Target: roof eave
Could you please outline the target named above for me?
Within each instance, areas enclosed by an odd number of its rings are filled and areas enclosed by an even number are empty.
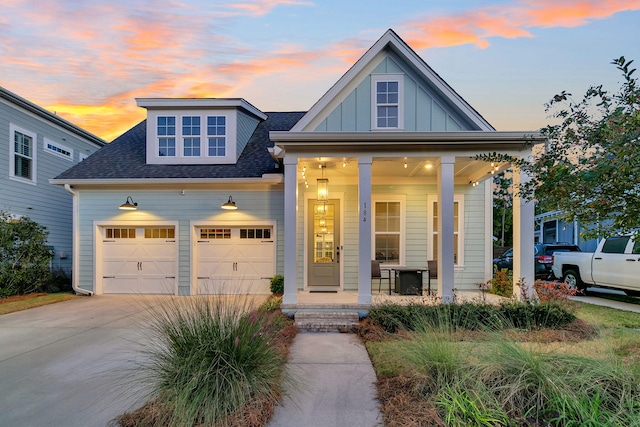
[[[283,182],[283,174],[265,174],[261,177],[253,178],[132,178],[110,179],[68,179],[60,178],[50,179],[49,183],[55,185],[63,185],[67,184],[72,185],[112,185],[131,186],[152,184],[153,185],[191,184],[279,184]]]

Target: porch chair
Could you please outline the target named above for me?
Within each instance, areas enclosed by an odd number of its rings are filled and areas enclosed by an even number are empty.
[[[382,278],[380,266],[380,261],[375,260],[371,260],[371,278],[372,280],[377,279],[379,282],[379,287],[378,291],[380,294],[381,288],[381,282]]]
[[[431,295],[431,278],[436,279],[438,278],[437,269],[437,260],[429,260],[427,261],[428,273],[428,295]]]

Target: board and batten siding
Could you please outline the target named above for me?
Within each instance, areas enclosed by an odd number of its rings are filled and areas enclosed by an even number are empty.
[[[437,187],[433,184],[395,184],[393,185],[372,185],[372,196],[373,200],[384,200],[386,195],[396,198],[400,195],[404,200],[404,217],[405,221],[404,240],[406,266],[426,266],[427,260],[433,257],[428,252],[431,237],[428,233],[428,221],[432,221],[428,204],[428,197],[437,194]],[[463,197],[464,205],[464,265],[456,268],[455,272],[456,288],[460,290],[477,290],[476,284],[484,281],[485,243],[491,236],[485,236],[485,221],[491,219],[485,217],[485,195],[484,184],[477,186],[455,185],[455,194]],[[358,185],[331,185],[331,194],[342,194],[342,243],[341,260],[343,271],[343,289],[349,291],[357,291],[358,281],[359,239],[358,208]],[[309,245],[305,238],[304,225],[307,216],[304,192],[310,192],[301,185],[298,189],[298,228],[297,243],[299,248],[304,248],[305,244]],[[302,289],[306,281],[304,267],[306,251],[298,251],[297,260],[298,264],[297,279],[298,289]],[[371,222],[375,219],[372,205]],[[310,194],[310,198],[315,198],[315,194]],[[376,242],[372,238],[372,245]]]
[[[424,79],[420,79],[414,72],[399,65],[393,54],[389,53],[370,75],[366,76],[342,101],[316,128],[316,132],[367,132],[372,130],[371,115],[372,104],[371,93],[371,74],[404,74],[404,131],[414,132],[478,130],[470,124],[450,106],[448,101],[436,93]]]
[[[79,204],[79,253],[80,287],[89,290],[95,290],[95,264],[102,261],[94,258],[95,244],[94,240],[96,223],[107,224],[112,221],[122,224],[126,223],[140,227],[158,222],[169,222],[177,224],[178,256],[177,270],[178,294],[183,295],[191,295],[192,283],[192,224],[214,225],[218,223],[229,225],[236,223],[243,225],[263,224],[267,221],[272,221],[276,227],[277,245],[275,257],[276,264],[275,269],[276,273],[283,273],[283,189],[274,189],[262,191],[235,190],[191,190],[187,188],[183,196],[180,189],[165,190],[143,189],[111,190],[78,190]],[[138,203],[138,211],[124,211],[117,209],[129,195]],[[220,206],[227,201],[230,191],[239,208],[235,211],[223,211]]]
[[[61,270],[67,275],[71,274],[72,258],[72,196],[61,186],[49,184],[49,180],[57,176],[80,161],[80,155],[87,156],[98,150],[98,146],[38,116],[4,100],[0,100],[0,197],[0,209],[14,215],[25,216],[46,227],[48,232],[47,244],[54,247],[54,256],[51,264],[52,270]],[[10,157],[13,153],[13,141],[9,132],[12,125],[36,135],[34,146],[35,162],[35,183],[26,182],[10,178]],[[68,158],[45,149],[45,139],[72,152],[72,156]]]

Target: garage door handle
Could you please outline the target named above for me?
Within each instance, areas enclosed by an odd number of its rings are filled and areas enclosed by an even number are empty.
[[[265,243],[273,243],[273,240],[263,240],[260,242]]]
[[[198,279],[209,279],[209,277],[198,277]]]
[[[166,279],[175,279],[175,276],[165,276]]]
[[[115,242],[115,240],[103,240],[103,242]]]
[[[103,276],[103,279],[106,279],[115,278],[115,276]]]

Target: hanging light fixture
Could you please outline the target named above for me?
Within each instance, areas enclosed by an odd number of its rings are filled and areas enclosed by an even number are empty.
[[[231,195],[230,194],[228,201],[222,205],[221,206],[222,209],[227,210],[237,210],[238,208],[236,204],[233,200]]]
[[[131,196],[127,196],[125,203],[121,204],[119,207],[120,210],[127,210],[132,211],[137,210],[138,203],[133,201],[132,197]]]
[[[322,176],[322,177],[317,179],[317,200],[320,201],[327,201],[328,199],[328,179],[324,178],[324,168],[321,164]]]

